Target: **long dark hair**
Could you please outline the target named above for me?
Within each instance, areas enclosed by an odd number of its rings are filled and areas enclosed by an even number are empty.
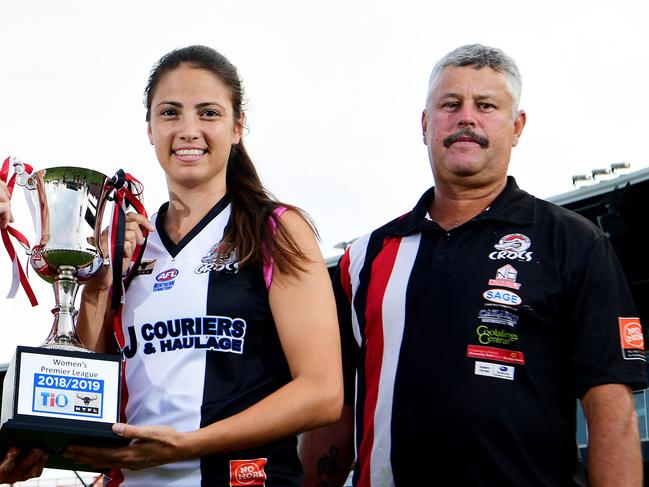
[[[306,221],[317,236],[317,232],[310,218],[300,208],[277,201],[263,186],[255,168],[242,141],[232,146],[227,164],[226,181],[227,191],[231,201],[231,217],[222,240],[236,249],[240,265],[260,265],[268,262],[271,257],[280,271],[284,273],[294,274],[299,270],[304,270],[304,264],[308,259],[284,225],[274,212],[277,208],[284,207],[294,211]],[[236,68],[225,56],[206,46],[195,45],[174,50],[163,56],[151,71],[145,91],[146,120],[150,121],[151,102],[157,85],[164,75],[185,64],[192,67],[206,70],[217,76],[230,90],[234,120],[238,123],[243,107],[244,92],[242,83]],[[270,224],[271,220],[276,224],[274,229]]]

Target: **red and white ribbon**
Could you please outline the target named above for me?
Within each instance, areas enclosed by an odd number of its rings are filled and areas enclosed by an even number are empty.
[[[16,239],[25,250],[29,252],[31,248],[28,241],[24,235],[9,225],[6,229],[0,229],[1,238],[9,256],[12,262],[12,284],[7,297],[12,299],[16,296],[19,286],[21,284],[29,299],[32,306],[36,306],[38,303],[32,288],[29,282],[26,271],[19,259],[10,237]],[[6,184],[9,194],[10,200],[12,196],[17,177],[25,173],[30,175],[33,169],[30,165],[17,162],[14,158],[7,157],[0,168],[0,180]],[[13,174],[9,178],[10,166],[14,168]],[[15,171],[17,167],[21,168],[20,172]]]
[[[124,248],[124,239],[126,220],[126,211],[129,205],[140,215],[147,216],[142,200],[143,194],[143,187],[140,181],[130,174],[120,170],[109,180],[108,185],[112,187],[112,197],[114,204],[109,227],[110,249],[110,259],[113,266],[113,282],[111,302],[111,307],[116,315],[124,301],[124,282],[134,270],[135,266],[131,265],[138,261],[143,250],[143,245],[137,245],[131,257],[131,263],[127,272],[123,274],[121,266],[123,261]],[[143,237],[148,237],[148,231],[143,228]]]

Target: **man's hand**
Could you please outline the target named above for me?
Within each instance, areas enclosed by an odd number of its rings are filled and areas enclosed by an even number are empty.
[[[21,456],[21,450],[12,446],[7,452],[4,458],[0,463],[0,483],[7,483],[11,484],[17,482],[40,476],[47,461],[48,457],[44,451],[39,449],[34,449]]]
[[[621,384],[606,384],[593,387],[582,397],[582,403],[587,422],[589,435],[588,448],[588,475],[591,487],[640,487],[642,483],[642,460],[637,419],[634,398],[629,387]]]

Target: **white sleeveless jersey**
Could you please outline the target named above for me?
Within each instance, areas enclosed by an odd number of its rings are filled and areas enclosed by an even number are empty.
[[[127,388],[124,394],[126,422],[136,425],[168,425],[182,432],[193,431],[247,408],[289,381],[290,377],[268,305],[268,292],[260,269],[239,269],[235,252],[222,252],[222,237],[230,216],[230,207],[227,197],[218,203],[194,229],[176,245],[169,239],[157,217],[166,211],[165,205],[151,219],[158,230],[149,236],[134,276],[128,286],[122,316],[123,350]],[[107,485],[133,486],[274,485],[269,477],[275,467],[283,475],[287,465],[270,465],[274,451],[281,451],[282,461],[294,447],[294,438],[272,445],[271,451],[247,451],[174,463],[138,471],[112,471]],[[290,476],[294,468],[291,452],[288,470]]]

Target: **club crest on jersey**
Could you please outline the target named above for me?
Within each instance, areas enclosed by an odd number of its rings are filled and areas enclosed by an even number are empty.
[[[175,278],[179,275],[179,271],[175,268],[171,268],[166,270],[159,273],[155,278],[156,282],[153,287],[153,292],[165,291],[171,289],[175,282]]]
[[[496,251],[490,253],[488,257],[492,260],[499,260],[503,259],[525,261],[529,262],[532,258],[532,252],[527,251],[531,245],[531,240],[525,235],[518,233],[504,235],[494,247]]]
[[[237,273],[239,270],[239,264],[237,258],[236,250],[227,242],[219,242],[211,247],[207,254],[201,258],[201,264],[195,269],[195,273],[200,274],[207,273],[213,271],[231,273]]]

